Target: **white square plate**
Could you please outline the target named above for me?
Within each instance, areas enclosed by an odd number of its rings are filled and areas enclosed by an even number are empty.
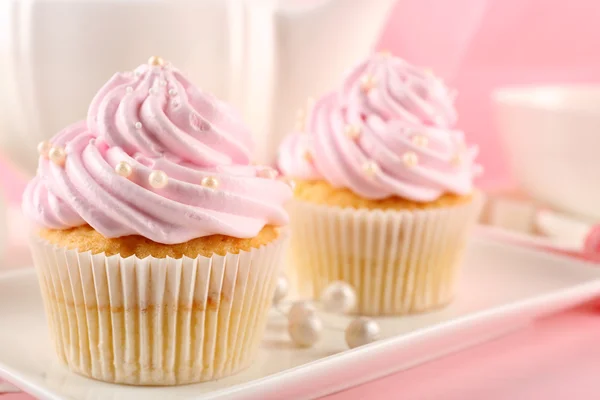
[[[311,349],[297,349],[289,342],[283,317],[273,312],[258,358],[250,368],[238,375],[213,382],[187,386],[154,388],[113,385],[84,378],[71,373],[57,362],[50,344],[36,278],[33,269],[0,274],[0,376],[40,399],[161,399],[273,399],[277,398],[296,399],[314,398],[348,388],[494,338],[519,328],[537,318],[586,301],[600,294],[600,270],[593,265],[479,237],[474,239],[469,247],[460,283],[459,294],[453,304],[443,310],[421,315],[378,319],[385,339],[353,350],[346,350],[343,337],[343,328],[349,320],[344,317],[324,315],[327,325],[341,328],[328,330],[317,346]]]

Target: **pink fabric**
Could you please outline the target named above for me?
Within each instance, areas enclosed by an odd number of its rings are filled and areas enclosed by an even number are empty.
[[[469,141],[480,144],[480,158],[486,170],[480,184],[485,187],[496,186],[508,186],[512,183],[498,136],[493,127],[493,118],[489,95],[492,89],[501,85],[531,83],[600,82],[600,68],[598,22],[600,4],[595,0],[466,0],[442,1],[438,0],[399,0],[378,46],[417,64],[430,67],[437,74],[446,79],[449,85],[458,89],[457,105],[459,116],[458,127],[466,132]]]

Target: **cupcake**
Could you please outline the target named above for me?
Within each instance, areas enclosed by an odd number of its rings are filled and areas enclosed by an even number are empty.
[[[23,212],[32,222],[31,247],[47,315],[51,335],[59,358],[75,373],[103,381],[136,385],[173,385],[213,380],[233,374],[248,366],[256,353],[266,322],[287,238],[285,202],[292,197],[292,189],[270,168],[250,165],[251,144],[250,135],[232,108],[193,86],[177,70],[155,57],[132,72],[115,74],[101,89],[90,104],[87,120],[65,128],[50,140],[39,145],[40,158],[37,175],[29,184],[23,198]]]
[[[281,145],[278,160],[279,170],[296,181],[295,199],[290,206],[292,237],[291,254],[298,291],[316,297],[333,281],[346,281],[357,291],[357,312],[364,315],[398,315],[426,311],[449,304],[454,295],[456,278],[470,231],[480,209],[481,197],[472,184],[480,168],[475,162],[477,148],[466,146],[463,132],[454,128],[457,117],[454,105],[454,94],[435,76],[400,59],[386,54],[375,54],[353,69],[345,78],[340,88],[320,98],[309,114],[306,132],[289,135]]]

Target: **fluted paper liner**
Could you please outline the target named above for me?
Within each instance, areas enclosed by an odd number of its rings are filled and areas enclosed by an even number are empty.
[[[74,372],[103,381],[136,385],[173,385],[213,380],[236,373],[249,365],[259,345],[265,326],[288,234],[283,231],[278,239],[257,249],[221,256],[173,259],[149,257],[142,259],[133,256],[126,258],[60,248],[37,237],[32,238],[31,246],[47,314],[50,331],[58,356]]]
[[[469,203],[453,206],[410,211],[376,210],[341,208],[295,200],[290,208],[292,235],[290,258],[294,279],[298,292],[305,296],[318,297],[325,287],[333,281],[341,280],[350,283],[358,293],[357,313],[364,315],[397,315],[421,312],[446,305],[453,298],[457,273],[459,269],[471,226],[473,225],[481,208],[482,196],[478,192]]]

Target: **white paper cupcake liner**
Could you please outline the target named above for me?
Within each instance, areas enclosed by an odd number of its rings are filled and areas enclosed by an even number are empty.
[[[339,280],[347,282],[355,288],[358,296],[357,313],[364,315],[399,315],[425,311],[445,305],[453,298],[456,278],[471,227],[475,222],[482,204],[482,196],[478,192],[471,202],[455,206],[412,211],[393,211],[341,208],[295,200],[290,207],[292,234],[290,261],[296,289],[303,296],[317,297],[330,282]]]
[[[32,238],[31,245],[52,337],[58,356],[74,372],[103,381],[136,385],[174,385],[213,380],[236,373],[249,365],[260,343],[281,265],[284,250],[289,234],[283,231],[278,239],[257,249],[223,256],[188,258],[146,258],[110,256],[60,248],[36,237]]]

